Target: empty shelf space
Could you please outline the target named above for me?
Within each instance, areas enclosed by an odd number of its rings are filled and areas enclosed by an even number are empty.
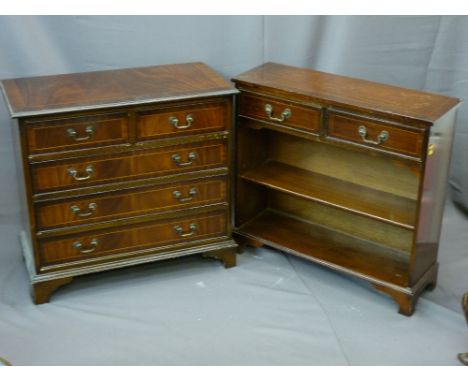
[[[310,171],[273,161],[269,161],[240,175],[241,178],[270,188],[332,206],[373,218],[409,229],[414,229],[416,209],[416,201],[389,193],[384,192]]]
[[[236,230],[238,234],[258,240],[269,246],[304,257],[332,268],[347,272],[371,280],[376,279],[406,287],[408,283],[409,254],[354,237],[291,217],[274,210],[268,209],[261,213],[256,217]]]

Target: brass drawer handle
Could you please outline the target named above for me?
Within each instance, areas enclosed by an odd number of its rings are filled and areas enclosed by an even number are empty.
[[[384,130],[379,133],[377,141],[372,140],[367,138],[367,129],[364,125],[360,125],[358,128],[358,132],[364,142],[367,143],[375,145],[379,145],[386,141],[389,137],[389,133],[388,132]]]
[[[95,127],[93,126],[88,126],[84,129],[87,135],[80,137],[78,137],[78,135],[77,131],[73,128],[69,128],[67,131],[68,136],[72,139],[77,142],[89,140],[95,132]]]
[[[87,209],[87,211],[83,212],[82,212],[80,207],[76,205],[72,205],[70,208],[71,212],[79,217],[88,217],[92,215],[96,210],[97,208],[97,204],[95,203],[89,203]]]
[[[88,248],[84,248],[82,243],[80,242],[82,241],[77,241],[73,242],[73,248],[74,248],[80,252],[82,254],[86,254],[94,252],[96,250],[99,243],[98,239],[94,238],[90,241],[90,245]]]
[[[193,200],[195,196],[196,196],[198,192],[197,188],[194,187],[190,189],[188,194],[191,196],[185,197],[183,198],[181,192],[177,190],[173,192],[173,197],[179,201],[180,202],[185,202]]]
[[[188,114],[185,119],[186,119],[187,124],[182,126],[180,126],[178,125],[179,121],[178,118],[172,116],[169,118],[169,122],[177,129],[186,129],[190,127],[191,127],[193,120],[194,122],[194,117],[190,114]]]
[[[292,113],[290,109],[288,108],[284,109],[281,114],[281,118],[274,117],[272,116],[273,112],[273,108],[270,104],[266,104],[265,107],[265,111],[269,119],[275,121],[279,122],[283,122],[287,119],[291,117]]]
[[[198,154],[195,152],[190,152],[188,155],[188,161],[186,162],[181,162],[181,156],[178,154],[176,154],[172,155],[172,159],[177,165],[178,166],[182,167],[183,166],[189,166],[193,164],[194,160],[195,160],[198,158]]]
[[[94,171],[94,169],[92,165],[88,165],[85,169],[85,171],[87,175],[83,176],[79,176],[77,170],[73,168],[69,168],[68,171],[69,175],[74,179],[78,181],[82,181],[90,179]]]
[[[174,228],[175,232],[181,237],[188,237],[193,235],[197,233],[198,228],[197,224],[193,223],[189,224],[190,232],[186,233],[184,233],[184,231],[182,227],[178,225],[175,225]]]

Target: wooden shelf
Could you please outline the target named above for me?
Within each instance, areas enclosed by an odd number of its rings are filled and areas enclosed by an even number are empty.
[[[392,194],[380,191],[331,177],[298,168],[278,162],[270,161],[240,175],[241,178],[273,189],[335,207],[409,229],[414,229],[416,210],[416,201]]]
[[[408,286],[409,255],[402,252],[332,230],[325,227],[305,222],[271,209],[267,209],[256,217],[235,231],[239,234],[259,241],[264,244],[308,259],[329,267],[335,269],[364,278],[370,281],[379,280],[404,287]]]

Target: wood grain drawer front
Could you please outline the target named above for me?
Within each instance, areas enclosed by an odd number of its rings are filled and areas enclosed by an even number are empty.
[[[32,170],[33,186],[36,192],[44,192],[57,189],[83,187],[106,182],[130,180],[145,177],[167,175],[227,165],[227,147],[225,142],[205,142],[201,144],[184,145],[155,150],[137,152],[133,155],[96,159],[89,159],[85,158],[55,165],[36,165]]]
[[[173,184],[141,189],[137,191],[119,192],[106,195],[76,199],[64,202],[41,204],[37,206],[37,217],[39,230],[92,223],[107,220],[142,215],[150,213],[185,209],[197,206],[226,202],[227,186],[225,177],[214,180],[185,182],[180,184]]]
[[[111,145],[128,142],[128,121],[126,113],[119,113],[106,115],[77,117],[43,121],[31,123],[27,123],[27,136],[30,154],[35,154],[46,152],[73,150],[93,146]]]
[[[367,119],[332,113],[329,114],[328,123],[328,136],[346,140],[365,145],[369,147],[386,150],[411,156],[420,157],[422,154],[424,139],[424,135],[422,131],[412,130],[408,130],[377,121],[372,121]]]
[[[115,229],[71,237],[55,239],[45,239],[39,241],[39,251],[42,265],[93,258],[115,254],[165,246],[185,242],[189,245],[190,241],[219,236],[225,236],[227,232],[227,219],[224,212],[216,212],[214,213],[148,223],[141,225],[120,227]]]
[[[308,107],[285,101],[277,100],[245,93],[241,93],[239,100],[239,115],[263,121],[282,125],[290,127],[309,131],[318,134],[320,129],[321,111],[317,108]]]
[[[181,135],[187,135],[224,130],[226,129],[229,123],[228,118],[228,106],[227,102],[201,104],[196,106],[184,106],[168,110],[167,109],[146,111],[138,113],[137,118],[137,140],[144,140],[169,137]]]

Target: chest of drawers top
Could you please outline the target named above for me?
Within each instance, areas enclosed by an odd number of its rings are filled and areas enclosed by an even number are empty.
[[[194,98],[225,95],[237,93],[232,85],[206,65],[202,63],[188,63],[168,65],[78,73],[2,80],[1,85],[12,117],[16,118],[70,112],[76,112],[101,108],[106,108],[137,104],[146,104]]]
[[[459,99],[451,97],[378,83],[302,68],[273,63],[267,63],[238,76],[233,79],[239,89],[243,89],[255,92],[259,92],[301,102],[317,103],[331,107],[351,109],[356,112],[394,119],[400,122],[425,126],[433,124],[455,106],[460,103]]]

